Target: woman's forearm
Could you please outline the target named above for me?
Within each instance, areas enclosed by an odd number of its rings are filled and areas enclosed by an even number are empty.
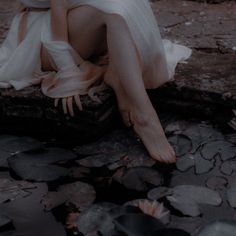
[[[50,0],[51,6],[51,18],[52,36],[53,40],[58,41],[64,41],[68,42],[68,32],[67,15],[67,11],[66,0]]]

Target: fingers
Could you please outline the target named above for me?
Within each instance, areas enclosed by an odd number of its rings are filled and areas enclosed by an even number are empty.
[[[73,103],[73,99],[74,98],[71,97],[67,98],[67,104],[69,112],[69,113],[73,118],[74,116]]]
[[[83,109],[82,104],[80,98],[80,96],[79,95],[75,95],[74,97],[76,104],[80,111],[84,110]]]
[[[67,98],[63,98],[62,101],[62,105],[64,114],[67,114],[68,113],[67,108]]]
[[[59,103],[59,99],[58,98],[54,100],[54,106],[57,107]]]
[[[80,98],[80,97],[81,96],[77,95],[73,97],[69,97],[63,98],[61,99],[62,101],[62,106],[64,114],[68,114],[69,112],[70,116],[74,117],[73,100],[74,97],[76,104],[80,111],[84,110],[83,109],[82,104]],[[54,106],[57,107],[58,107],[59,104],[60,98],[58,98],[54,100]]]

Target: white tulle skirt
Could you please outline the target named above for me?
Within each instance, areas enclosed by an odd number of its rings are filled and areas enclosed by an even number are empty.
[[[147,88],[152,88],[157,87],[172,79],[174,75],[176,64],[189,58],[191,54],[191,50],[187,47],[175,44],[167,40],[162,40],[160,34],[155,17],[147,0],[68,0],[68,8],[71,9],[84,5],[88,5],[96,8],[108,14],[118,14],[125,20],[135,45],[141,58],[143,78]],[[7,37],[0,48],[0,87],[6,87],[10,85],[18,90],[42,82],[43,78],[50,78],[55,77],[55,73],[52,77],[51,72],[45,73],[41,72],[41,65],[40,54],[42,43],[53,43],[51,40],[50,15],[50,10],[39,12],[30,12],[28,17],[27,28],[27,33],[25,38],[18,46],[18,33],[20,18],[20,14],[16,15],[12,23]],[[21,0],[27,7],[46,8],[51,7],[48,0]],[[65,87],[66,81],[53,87],[57,89],[57,98],[59,93],[61,97],[68,96],[79,90],[71,87],[71,92],[67,93],[70,89],[70,85],[67,86],[67,92],[63,91]],[[55,97],[48,87],[42,89],[47,96]],[[63,59],[63,50],[61,50],[61,56]],[[48,86],[48,83],[41,83],[45,86]],[[78,87],[80,83],[75,83]],[[87,90],[82,93],[86,93]]]

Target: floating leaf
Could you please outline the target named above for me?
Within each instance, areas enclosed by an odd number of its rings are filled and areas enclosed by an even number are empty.
[[[189,153],[183,156],[184,157],[177,158],[176,165],[177,169],[183,172],[189,170],[190,168],[195,166],[195,164],[194,155]]]
[[[157,186],[161,185],[162,181],[162,177],[161,177],[160,173],[155,170],[151,168],[145,167],[134,167],[136,168],[131,168],[126,171],[122,178],[122,183],[126,188],[135,190],[140,191],[147,191],[150,185]]]
[[[77,182],[64,185],[60,186],[57,191],[58,192],[48,192],[45,197],[44,197],[42,202],[45,206],[45,209],[49,211],[50,210],[64,203],[69,204],[67,203],[71,203],[75,205],[78,209],[82,210],[86,208],[92,204],[96,197],[96,193],[93,187],[89,184],[77,181]]]
[[[217,192],[205,187],[188,185],[181,185],[173,188],[173,193],[171,196],[167,196],[167,198],[172,206],[180,211],[185,215],[193,216],[197,216],[201,214],[199,206],[199,204],[206,204],[215,206],[219,206],[221,204],[222,200],[220,196]]]
[[[136,199],[138,200],[133,200],[129,202],[128,202],[124,205],[128,205],[138,207],[143,213],[151,216],[161,221],[162,223],[167,224],[170,222],[170,212],[165,208],[164,208],[163,204],[156,201],[145,199]]]
[[[47,184],[36,184],[36,188],[31,191],[32,194],[27,197],[23,198],[19,198],[13,201],[6,203],[0,205],[0,213],[12,219],[13,224],[16,230],[9,235],[40,236],[50,236],[54,235],[59,236],[66,236],[65,230],[61,224],[57,222],[52,214],[44,211],[43,206],[40,202],[42,198],[47,192]]]
[[[144,148],[140,145],[135,145],[128,151],[126,155],[125,155],[119,160],[112,164],[107,167],[111,170],[114,170],[123,166],[128,167],[126,168],[139,167],[151,167],[156,163],[155,160],[153,160]]]
[[[9,200],[13,200],[20,197],[25,197],[30,195],[32,193],[27,190],[35,189],[35,185],[25,181],[17,181],[9,179],[1,178],[0,179],[0,204]]]
[[[12,154],[8,152],[0,150],[0,167],[4,168],[8,168],[8,161],[7,160]]]
[[[233,172],[236,171],[236,161],[228,161],[224,162],[221,166],[221,172],[226,175],[232,175]]]
[[[225,189],[226,185],[227,187],[228,181],[226,178],[218,176],[212,176],[214,177],[209,177],[211,178],[207,179],[206,184],[207,187],[214,190],[221,190]]]
[[[155,188],[149,191],[148,194],[148,198],[152,200],[158,200],[162,198],[172,194],[172,189],[165,187],[158,187],[156,188]]]
[[[11,219],[3,215],[0,215],[0,228],[11,223],[12,222]]]
[[[78,219],[77,224],[78,230],[85,235],[95,235],[98,233],[96,232],[101,232],[103,236],[108,236],[112,235],[112,232],[114,232],[114,227],[113,218],[109,213],[109,211],[115,207],[117,206],[115,204],[107,203],[103,204],[95,204],[90,207],[81,213]]]
[[[142,236],[149,235],[160,229],[165,228],[164,224],[163,224],[158,220],[155,218],[148,215],[142,214],[126,214],[118,217],[114,220],[115,224],[119,231],[123,232],[124,233],[128,236]]]
[[[93,168],[97,168],[105,166],[120,160],[124,155],[125,157],[125,153],[102,153],[100,154],[99,154],[91,156],[81,159],[77,161],[78,164],[83,166],[86,167]]]
[[[151,236],[191,236],[190,234],[185,231],[181,229],[167,228],[163,229],[161,229],[154,232],[148,235]]]
[[[195,170],[196,174],[202,174],[207,173],[214,168],[215,162],[215,160],[214,159],[210,160],[207,160],[203,158],[202,157],[200,152],[198,152],[194,154]]]
[[[177,161],[176,165],[178,170],[182,171],[186,171],[190,169],[191,167],[195,167],[195,173],[198,174],[202,174],[207,173],[212,169],[214,168],[215,160],[207,160],[203,158],[202,157],[200,152],[198,150],[196,153],[192,154],[190,153],[185,155],[185,156],[178,158],[177,157]]]
[[[230,181],[230,186],[228,190],[227,191],[227,198],[229,203],[231,207],[236,208],[236,182],[234,179],[231,183]]]
[[[57,163],[63,161],[68,161],[76,158],[76,155],[69,151],[64,149],[56,148],[50,148],[43,151],[38,152],[34,152],[20,153],[11,157],[8,159],[10,168],[14,170],[15,173],[23,179],[27,180],[44,181],[50,181],[58,179],[59,177],[68,175],[69,171],[68,169],[55,165]]]
[[[215,141],[213,142],[212,142],[205,144],[201,151],[202,155],[205,159],[211,160],[212,159],[218,154],[220,154],[221,158],[223,161],[231,159],[235,157],[236,157],[236,146],[233,145],[233,144],[226,141]]]
[[[42,148],[42,144],[38,141],[29,137],[23,137],[7,136],[3,135],[5,136],[0,136],[0,150],[11,153],[22,152],[26,151],[35,150]]]
[[[175,150],[176,156],[179,157],[180,157],[188,153],[192,150],[192,145],[191,141],[187,136],[181,135],[174,135],[169,138],[168,139],[168,140],[171,144]]]
[[[198,235],[199,236],[235,236],[236,228],[236,223],[232,221],[219,221],[212,223],[206,226],[202,229]]]
[[[213,126],[202,124],[197,124],[193,125],[182,133],[187,136],[191,139],[192,143],[192,148],[191,153],[195,153],[198,148],[203,144],[212,140],[214,140],[223,139],[223,135],[212,127]]]
[[[171,218],[172,219],[170,225],[168,225],[172,228],[175,228],[182,229],[186,231],[192,235],[197,235],[197,233],[204,223],[203,218],[201,217],[188,217],[178,216],[172,215]],[[179,236],[177,235],[172,235],[175,236]]]

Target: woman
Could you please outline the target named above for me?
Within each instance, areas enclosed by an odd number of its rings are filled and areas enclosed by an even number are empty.
[[[152,158],[161,162],[170,163],[175,162],[175,154],[166,137],[162,128],[158,117],[150,101],[145,89],[155,88],[172,79],[177,62],[190,56],[191,50],[185,47],[172,44],[167,41],[162,41],[153,13],[147,0],[20,0],[23,4],[22,12],[15,17],[8,35],[0,51],[0,86],[5,87],[14,86],[17,90],[38,83],[42,82],[42,90],[45,95],[56,99],[55,103],[56,107],[61,97],[65,113],[73,114],[72,103],[74,99],[79,108],[82,109],[79,96],[90,92],[94,82],[102,77],[107,85],[113,88],[117,97],[118,105],[125,124],[133,127],[135,131],[140,137]],[[106,66],[101,67],[90,62],[91,57],[103,55],[107,50],[109,60]]]

